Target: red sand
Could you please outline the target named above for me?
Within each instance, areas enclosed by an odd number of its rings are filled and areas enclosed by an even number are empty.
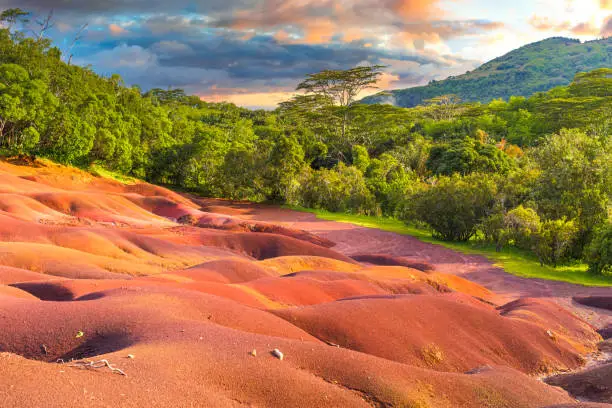
[[[484,272],[482,261],[413,241],[335,223],[320,223],[302,214],[285,210],[181,195],[146,183],[127,185],[49,163],[24,166],[0,161],[0,407],[264,406],[269,407],[542,407],[576,402],[567,393],[527,375],[578,367],[600,339],[592,327],[556,304],[543,299],[523,299],[504,305],[517,297],[495,284],[478,285],[495,271]],[[128,375],[122,376],[105,367],[94,369],[81,368],[72,361],[107,360]],[[276,347],[285,354],[282,361],[270,353]]]

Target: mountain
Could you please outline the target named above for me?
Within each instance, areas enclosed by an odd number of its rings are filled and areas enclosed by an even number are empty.
[[[578,40],[559,37],[555,37],[524,46],[486,63],[474,70],[455,77],[452,76],[442,81],[432,81],[427,85],[381,93],[365,98],[360,102],[368,104],[389,103],[403,107],[414,107],[433,97],[449,94],[455,94],[461,97],[464,101],[485,103],[498,98],[507,99],[511,96],[527,96],[559,86],[568,85],[577,73],[604,67],[612,67],[612,38],[591,41],[582,43]]]

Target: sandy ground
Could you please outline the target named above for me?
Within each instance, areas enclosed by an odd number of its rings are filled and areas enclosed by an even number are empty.
[[[602,337],[573,310],[600,327],[609,315],[570,303],[571,296],[601,294],[595,290],[515,278],[497,269],[481,257],[466,256],[404,236],[315,219],[312,215],[275,208],[185,197],[163,188],[143,183],[128,185],[50,163],[0,163],[0,407],[315,407],[538,408],[577,402],[565,390],[540,382],[541,376],[583,368],[586,357],[597,351]],[[598,380],[610,371],[604,369],[562,379],[566,390],[587,379],[601,401],[607,397],[606,383]],[[607,304],[604,298],[595,301],[599,306]]]
[[[236,213],[238,208],[242,218],[275,223],[292,228],[305,230],[336,243],[335,250],[348,256],[367,254],[380,254],[401,257],[416,261],[425,261],[434,266],[440,272],[457,275],[479,284],[496,293],[504,303],[523,297],[533,297],[550,299],[572,310],[598,329],[612,328],[612,311],[598,308],[587,307],[571,300],[577,296],[612,296],[612,288],[592,287],[539,279],[528,279],[512,275],[497,267],[483,256],[462,254],[442,246],[423,242],[413,237],[344,223],[317,219],[315,215],[271,206],[231,203],[218,200],[204,200],[204,205],[208,201],[216,204],[217,211],[223,211],[224,206],[230,206],[229,212]]]

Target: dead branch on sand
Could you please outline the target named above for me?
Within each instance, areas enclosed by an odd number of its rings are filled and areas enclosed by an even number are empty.
[[[79,361],[71,363],[70,366],[82,369],[97,369],[107,367],[111,370],[111,372],[125,376],[128,376],[121,369],[113,367],[106,358],[98,361]]]

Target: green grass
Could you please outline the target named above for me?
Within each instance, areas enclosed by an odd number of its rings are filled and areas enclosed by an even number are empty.
[[[612,286],[612,276],[601,276],[590,274],[587,270],[587,265],[578,263],[555,268],[548,266],[541,266],[534,256],[524,251],[514,248],[505,248],[500,252],[496,252],[494,246],[477,241],[459,242],[450,242],[442,241],[432,237],[431,232],[427,230],[408,225],[396,219],[339,213],[332,213],[327,211],[310,209],[290,206],[291,209],[312,213],[321,219],[354,224],[359,226],[378,229],[412,236],[422,241],[440,245],[463,253],[483,255],[507,272],[517,276],[567,282],[587,286]]]
[[[91,164],[88,168],[84,169],[93,175],[100,177],[114,180],[124,184],[133,184],[139,181],[135,178],[124,175],[120,173],[109,170],[95,164]]]

